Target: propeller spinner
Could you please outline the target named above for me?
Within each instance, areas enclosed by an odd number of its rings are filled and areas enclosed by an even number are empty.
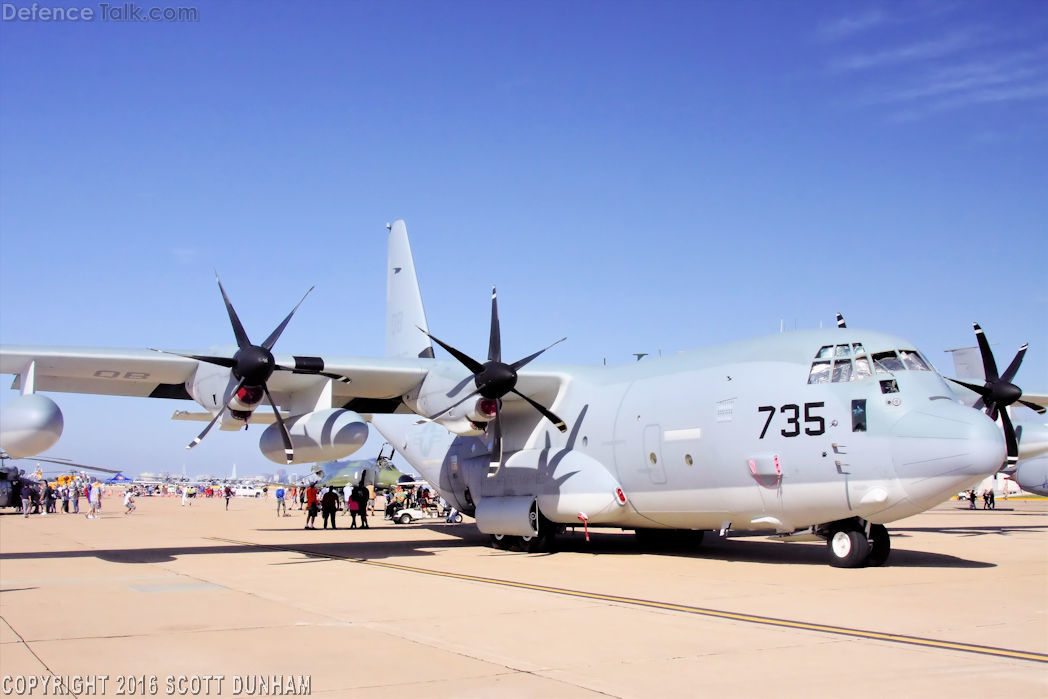
[[[1018,460],[1018,442],[1013,424],[1006,408],[1017,402],[1030,408],[1041,414],[1045,414],[1045,408],[1037,404],[1022,400],[1022,389],[1012,383],[1029,345],[1023,344],[1003,374],[999,374],[996,362],[984,332],[977,322],[973,324],[983,364],[985,381],[982,386],[952,378],[950,380],[980,395],[980,399],[972,406],[978,409],[985,409],[988,416],[996,421],[1000,415],[1006,439],[1008,465],[1013,466]]]
[[[543,349],[515,362],[509,364],[502,362],[500,325],[497,307],[497,293],[493,286],[492,294],[488,362],[481,363],[424,330],[419,329],[448,352],[474,374],[475,389],[457,402],[428,419],[435,419],[478,394],[494,403],[494,454],[500,464],[502,459],[501,400],[505,395],[512,393],[525,401],[563,433],[567,431],[566,423],[546,407],[516,389],[517,372],[550,348],[567,339],[562,338]]]

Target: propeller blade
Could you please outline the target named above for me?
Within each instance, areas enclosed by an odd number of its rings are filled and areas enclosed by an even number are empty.
[[[1028,343],[1022,345],[1010,364],[1000,379],[1005,382],[1011,383],[1020,366],[1028,347]]]
[[[566,337],[560,339],[543,349],[533,354],[510,365],[510,368],[514,371],[521,369],[540,355],[554,346],[566,340]]]
[[[347,384],[351,382],[350,378],[342,375],[329,372],[278,365],[274,365],[274,370],[290,372],[297,374],[322,376],[328,378]]]
[[[232,368],[236,363],[234,359],[227,357],[196,355],[183,354],[155,348],[148,348],[153,351],[195,360],[228,368]]]
[[[293,464],[294,451],[290,436],[276,403],[273,401],[267,385],[263,382],[262,386],[266,397],[274,411],[276,421],[279,426],[282,439],[284,445],[287,464]]]
[[[984,377],[987,383],[991,383],[999,378],[997,366],[994,357],[984,333],[978,323],[973,323],[977,341],[979,347],[984,369]]]
[[[216,272],[216,280],[218,283],[237,342],[239,348],[243,348],[252,344],[232,305]]]
[[[191,449],[199,444],[212,428],[217,423],[228,408],[228,401],[225,401],[218,412],[204,429],[191,443],[187,445],[186,449]],[[245,379],[241,379],[230,395],[235,395],[245,383]]]
[[[473,390],[460,400],[452,404],[434,415],[428,417],[429,421],[435,420],[441,416],[475,396],[479,393],[479,390]]]
[[[1039,414],[1045,414],[1046,408],[1038,404],[1023,400],[1019,400],[1018,402],[1027,407],[1033,410]]]
[[[510,391],[528,402],[531,406],[539,412],[551,422],[560,432],[565,433],[567,430],[566,423],[549,410],[534,400],[514,389]]]
[[[501,425],[501,406],[497,405],[495,418],[492,423],[494,432],[489,470],[489,476],[494,475],[500,469],[503,462],[503,439]]]
[[[491,313],[491,319],[488,356],[488,361],[501,362],[501,345],[500,326],[497,308],[497,298],[495,286],[492,290]]]
[[[981,396],[986,394],[987,390],[985,387],[960,380],[947,377],[948,380],[964,387],[980,395]]]
[[[445,343],[421,328],[417,328],[432,340],[436,342],[453,356],[468,369],[475,374],[481,373],[484,369],[483,365],[464,353]]]
[[[315,286],[307,291],[299,302],[285,318],[282,322],[261,345],[265,350],[271,350],[282,333],[307,296],[311,293]]]
[[[1007,410],[1001,410],[1000,414],[1007,446],[1007,464],[1010,468],[1018,462],[1018,442],[1013,424]]]

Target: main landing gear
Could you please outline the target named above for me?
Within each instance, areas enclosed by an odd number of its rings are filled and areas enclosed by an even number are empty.
[[[867,566],[881,566],[886,562],[890,552],[890,538],[887,530],[883,525],[870,523],[864,520],[854,518],[825,525],[820,532],[826,539],[831,566],[843,568],[853,568]]]
[[[558,531],[563,531],[563,527],[555,524],[539,514],[536,522],[538,534],[534,536],[520,536],[496,534],[491,534],[489,542],[492,547],[500,550],[517,551],[532,553],[547,553],[553,551],[555,547],[555,541]]]

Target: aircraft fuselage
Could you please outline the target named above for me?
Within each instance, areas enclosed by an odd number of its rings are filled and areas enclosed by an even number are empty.
[[[785,533],[853,517],[880,524],[921,512],[998,469],[1004,459],[1001,433],[985,415],[958,403],[945,381],[902,339],[866,331],[836,329],[791,333],[612,368],[563,369],[568,379],[551,407],[568,422],[566,435],[525,411],[504,410],[504,419],[511,427],[530,419],[535,425],[523,443],[505,445],[502,465],[493,468],[488,436],[452,436],[437,424],[414,425],[395,442],[404,457],[461,510],[475,515],[479,502],[534,498],[541,516],[553,523],[606,525],[630,528],[767,531]]]

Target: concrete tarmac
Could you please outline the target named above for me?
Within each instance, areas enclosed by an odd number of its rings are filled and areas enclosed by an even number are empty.
[[[721,540],[710,536],[697,552],[645,552],[624,532],[577,532],[566,535],[557,554],[523,554],[489,549],[475,527],[434,522],[399,526],[373,518],[370,530],[349,530],[342,514],[338,530],[303,530],[303,514],[277,518],[274,500],[234,499],[227,512],[222,499],[197,499],[187,508],[176,498],[139,498],[137,511],[125,517],[118,497],[111,497],[97,521],[74,515],[0,515],[0,694],[50,696],[58,689],[82,696],[268,696],[291,690],[332,697],[721,697],[1048,696],[1048,501],[999,501],[997,511],[968,511],[966,503],[952,502],[890,526],[893,553],[886,567],[845,570],[828,567],[823,544],[782,544],[759,538]]]

